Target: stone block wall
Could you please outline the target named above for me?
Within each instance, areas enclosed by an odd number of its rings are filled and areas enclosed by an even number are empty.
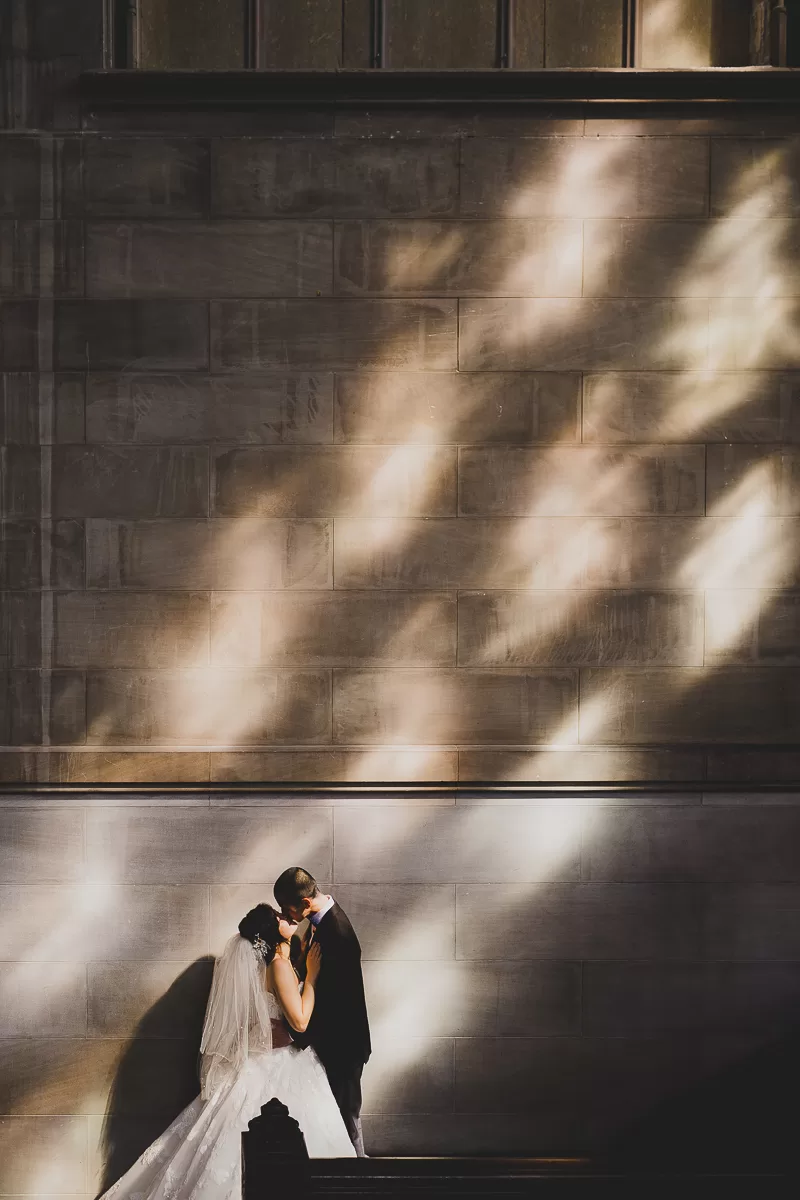
[[[764,136],[764,121],[550,118],[519,110],[461,116],[388,112],[290,115],[228,120],[225,136],[184,135],[179,116],[158,131],[5,134],[2,140],[3,517],[4,565],[2,776],[28,780],[689,779],[726,776],[731,746],[789,746],[798,740],[797,344],[797,149],[792,136]],[[796,756],[741,752],[736,769],[792,777]]]
[[[0,137],[0,368],[2,372],[1,779],[13,783],[190,783],[190,793],[3,795],[0,807],[0,1196],[90,1196],[123,1168],[194,1094],[197,1044],[212,956],[287,863],[304,862],[349,910],[361,938],[376,1051],[365,1075],[365,1128],[371,1154],[589,1154],[775,1165],[793,1140],[793,1113],[772,1103],[795,1081],[800,899],[798,744],[798,141],[792,113],[544,115],[541,109],[441,112],[80,113],[70,90],[41,83],[99,61],[84,25],[19,24]],[[357,796],[210,794],[204,783],[541,780],[575,783],[556,801]],[[661,780],[657,794],[591,800],[579,781]],[[714,783],[750,780],[753,794],[717,792]],[[24,56],[26,29],[41,49],[35,64]],[[765,780],[786,781],[785,793],[758,792]]]
[[[271,896],[271,882],[287,863],[303,861],[348,911],[361,938],[374,1050],[364,1075],[364,1128],[371,1155],[612,1155],[626,1165],[780,1170],[790,1159],[794,1113],[787,1099],[797,1068],[796,1012],[800,990],[800,811],[796,794],[664,794],[593,801],[576,790],[557,801],[382,800],[370,795],[322,801],[296,796],[174,794],[3,798],[0,809],[0,1196],[91,1195],[117,1177],[196,1093],[196,1053],[212,961],[250,905]]]

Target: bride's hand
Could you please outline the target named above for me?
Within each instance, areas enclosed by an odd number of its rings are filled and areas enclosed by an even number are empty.
[[[322,960],[321,948],[318,942],[314,942],[308,952],[306,963],[306,980],[314,985],[321,970]]]

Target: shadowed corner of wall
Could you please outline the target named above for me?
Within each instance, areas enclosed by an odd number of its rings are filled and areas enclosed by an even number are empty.
[[[101,1135],[102,1179],[99,1191],[100,1196],[117,1181],[199,1092],[198,1066],[200,1041],[214,963],[213,956],[204,956],[193,963],[178,976],[163,996],[151,1006],[139,1022],[116,1067]]]
[[[680,1088],[635,1119],[620,1135],[610,1141],[607,1158],[629,1170],[658,1168],[674,1172],[755,1172],[796,1173],[796,1133],[799,1105],[792,1101],[800,1072],[800,1024],[771,1037],[763,1033],[733,1034],[700,1047],[700,1080]]]

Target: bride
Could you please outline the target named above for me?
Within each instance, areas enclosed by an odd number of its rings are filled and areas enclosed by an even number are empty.
[[[308,953],[306,978],[302,990],[289,958],[290,939],[297,927],[282,918],[263,902],[246,914],[215,966],[201,1042],[201,1093],[100,1200],[233,1200],[241,1196],[241,1135],[266,1102],[274,1097],[284,1103],[304,1134],[310,1158],[349,1157],[356,1155],[320,1060],[312,1048],[300,1049],[292,1043],[283,1019],[296,1031],[305,1032],[314,1006],[315,984],[321,968],[320,947],[314,943]]]

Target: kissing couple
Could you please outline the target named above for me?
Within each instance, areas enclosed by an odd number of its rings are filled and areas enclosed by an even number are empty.
[[[359,943],[348,917],[331,896],[322,894],[313,877],[301,867],[284,870],[273,887],[280,912],[262,902],[245,915],[215,965],[201,1043],[200,1094],[100,1200],[238,1200],[241,1196],[241,1135],[270,1098],[281,1100],[302,1130],[310,1158],[364,1156],[360,1118],[362,1069],[371,1052]],[[303,939],[297,937],[298,924],[306,918],[309,924]]]

